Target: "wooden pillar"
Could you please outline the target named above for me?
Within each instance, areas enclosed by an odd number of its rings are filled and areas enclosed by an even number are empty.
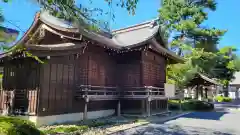
[[[145,103],[144,100],[141,100],[141,111],[143,115],[146,111],[145,107]]]
[[[159,110],[158,105],[158,100],[155,100],[156,104],[156,110],[158,111]]]
[[[84,112],[83,119],[86,120],[87,120],[88,104],[89,100],[87,97],[85,100],[84,108]]]
[[[180,111],[182,111],[182,99],[180,99],[179,103],[180,101]]]
[[[204,94],[203,93],[204,87],[202,85],[200,88],[200,95],[201,93],[200,97],[201,95],[201,101],[204,97]]]
[[[149,97],[146,101],[146,103],[147,115],[148,117],[151,116],[151,111],[150,113],[151,109],[151,99]]]
[[[196,88],[195,95],[195,99],[198,99],[198,96],[199,86],[198,83]]]
[[[168,113],[169,111],[169,105],[168,104],[169,98],[167,98],[167,104],[166,102],[167,107],[166,108]]]
[[[118,100],[117,111],[117,116],[120,117],[121,115],[121,105],[120,100]]]
[[[208,89],[205,89],[205,97],[207,100],[208,96]]]

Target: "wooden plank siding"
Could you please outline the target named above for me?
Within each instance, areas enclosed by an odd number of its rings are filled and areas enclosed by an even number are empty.
[[[51,57],[49,61],[45,64],[43,64],[42,68],[43,76],[41,82],[41,87],[39,115],[41,116],[58,114],[65,113],[71,113],[72,109],[72,98],[73,100],[72,92],[74,88],[74,75],[75,67],[73,58],[73,54],[68,56],[59,56]]]
[[[119,55],[118,54],[117,63],[117,73],[116,71],[117,77],[117,82],[120,87],[135,87],[142,86],[141,75],[141,52],[139,51],[135,51],[137,52],[132,52],[126,53]]]
[[[40,101],[39,116],[54,115],[66,113],[72,113],[83,112],[84,106],[84,99],[76,99],[74,94],[80,85],[106,86],[111,86],[115,84],[115,67],[114,69],[115,63],[114,58],[107,53],[104,49],[95,46],[91,46],[84,50],[84,54],[82,49],[79,50],[79,54],[74,54],[63,56],[52,56],[48,62],[42,66],[42,70],[43,74],[41,85],[41,92]],[[116,102],[98,101],[96,102],[92,101],[89,103],[89,107],[88,111],[93,111],[107,109],[114,109]]]
[[[164,84],[166,81],[166,58],[152,51],[148,50],[147,52],[143,52],[142,59],[142,72],[143,78],[142,76],[143,81],[143,85],[146,86],[152,86],[164,88]]]
[[[88,75],[88,82],[90,85],[97,86],[116,86],[116,80],[115,76],[116,64],[114,57],[109,54],[104,48],[95,46],[92,46],[89,48],[90,52],[88,52],[89,60],[89,65],[88,70],[89,68]]]
[[[131,51],[126,53],[118,54],[109,53],[109,50],[96,45],[90,45],[86,48],[77,49],[78,51],[74,50],[75,53],[69,52],[68,54],[57,56],[51,56],[49,60],[43,64],[38,64],[35,62],[27,60],[18,61],[13,61],[16,63],[6,63],[4,70],[5,75],[3,80],[4,89],[9,90],[16,90],[21,93],[22,89],[25,92],[24,99],[28,98],[28,102],[26,103],[18,101],[14,106],[26,106],[30,112],[34,112],[39,116],[57,115],[67,113],[75,113],[84,111],[84,99],[76,98],[76,91],[80,89],[79,85],[105,86],[119,87],[122,91],[126,87],[137,87],[150,86],[163,87],[166,80],[165,76],[166,74],[166,58],[152,51]],[[118,106],[116,101],[90,101],[88,105],[88,111],[93,111],[109,109],[114,109]],[[133,109],[141,107],[141,100],[130,101],[128,100],[123,100],[122,109]],[[0,108],[4,108],[3,101],[1,101]],[[14,65],[21,65],[17,67]],[[24,61],[24,64],[19,64],[23,62]]]
[[[122,86],[127,87],[137,87],[152,86],[157,87],[164,88],[164,84],[166,81],[166,61],[165,57],[154,52],[150,50],[146,51],[138,52],[131,52],[127,54],[123,54],[126,56],[121,58],[122,59],[121,64],[118,65],[120,72],[122,78],[120,79],[123,81],[120,82]],[[122,109],[125,110],[141,110],[142,102],[141,100],[122,100]],[[159,109],[166,109],[166,100],[155,100],[151,102],[151,108],[156,110]]]

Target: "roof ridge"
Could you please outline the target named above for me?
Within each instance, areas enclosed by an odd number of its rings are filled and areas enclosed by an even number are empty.
[[[114,30],[111,31],[111,33],[115,33],[122,32],[122,31],[137,27],[142,26],[148,24],[149,24],[154,21],[158,20],[160,18],[157,18],[150,20],[143,22],[142,22],[138,24],[131,25],[126,27]]]

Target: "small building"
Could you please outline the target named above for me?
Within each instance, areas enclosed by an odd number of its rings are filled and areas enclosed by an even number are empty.
[[[59,123],[70,121],[78,121],[84,119],[92,119],[115,114],[119,115],[126,113],[147,113],[148,116],[155,110],[165,110],[167,106],[167,98],[165,95],[164,85],[166,81],[166,68],[167,62],[173,63],[182,62],[184,60],[168,50],[166,46],[162,40],[159,31],[159,26],[156,21],[152,21],[139,24],[130,27],[117,30],[111,33],[91,31],[83,27],[75,27],[61,20],[50,15],[46,12],[37,13],[31,27],[9,52],[1,54],[0,62],[4,67],[3,88],[0,100],[0,108],[3,112],[7,112],[16,115],[21,115],[35,122],[39,125]]]
[[[228,94],[230,98],[235,99],[240,99],[240,72],[236,72],[234,75],[234,79],[230,82],[229,86],[228,91],[229,94]]]
[[[189,98],[193,98],[201,100],[204,98],[206,99],[210,97],[215,97],[220,89],[218,89],[222,86],[217,81],[208,77],[207,76],[200,73],[196,73],[194,77],[189,82],[187,85],[188,87],[188,89],[185,89],[184,94],[185,97]]]

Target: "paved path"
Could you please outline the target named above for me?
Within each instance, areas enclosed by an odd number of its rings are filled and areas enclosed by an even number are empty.
[[[218,111],[214,112],[195,112],[187,114],[175,119],[168,121],[164,123],[159,123],[155,122],[144,126],[142,126],[124,131],[120,133],[116,133],[115,135],[240,135],[240,130],[239,126],[240,120],[240,111],[238,110],[230,110],[226,107],[225,106],[224,110],[220,109]]]

